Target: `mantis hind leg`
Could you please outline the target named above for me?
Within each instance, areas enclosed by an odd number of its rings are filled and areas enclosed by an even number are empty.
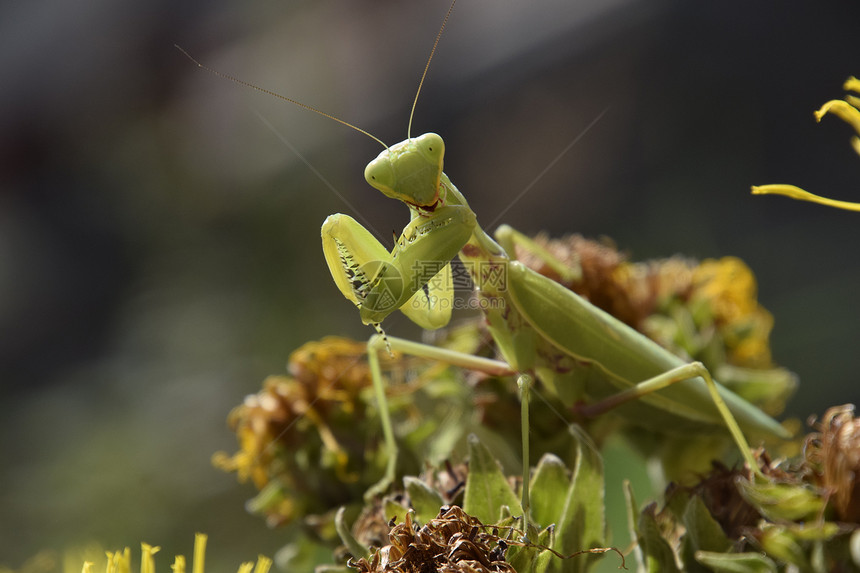
[[[636,400],[648,394],[668,387],[674,384],[699,377],[704,380],[714,404],[722,417],[726,426],[752,472],[758,476],[762,476],[757,463],[752,455],[749,445],[738,424],[718,390],[716,384],[707,368],[700,362],[693,362],[678,367],[639,383],[628,389],[591,404],[581,405],[576,408],[578,413],[588,417],[594,417],[610,411],[614,408],[631,401]]]

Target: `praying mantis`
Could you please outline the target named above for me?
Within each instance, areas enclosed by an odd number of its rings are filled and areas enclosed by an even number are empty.
[[[406,204],[411,219],[390,252],[354,219],[341,213],[328,217],[321,229],[323,248],[330,272],[341,293],[358,307],[362,321],[379,330],[367,346],[378,401],[384,404],[384,386],[377,355],[391,349],[493,374],[519,376],[524,468],[522,509],[528,512],[528,394],[535,377],[571,405],[585,397],[598,400],[578,411],[593,416],[617,408],[620,414],[650,428],[713,432],[716,425],[727,427],[753,471],[758,471],[743,432],[759,436],[788,437],[784,429],[768,416],[716,383],[701,363],[687,363],[561,285],[525,267],[513,257],[515,245],[537,248],[526,236],[503,224],[491,238],[479,225],[464,196],[443,171],[445,144],[440,136],[430,132],[414,138],[407,136],[407,140],[387,148],[364,170],[367,182],[386,196]],[[450,260],[457,255],[468,270],[489,329],[503,360],[489,360],[383,335],[380,323],[397,309],[421,327],[431,329],[446,325],[451,316],[452,300]],[[381,408],[389,461],[384,478],[368,492],[371,496],[384,490],[393,479],[397,448],[385,408]]]
[[[411,138],[411,125],[417,99],[448,17],[453,9],[452,3],[436,38],[413,103],[406,140],[389,147],[364,130],[308,106],[196,64],[240,84],[260,90],[340,122],[379,141],[385,148],[365,169],[366,182],[386,196],[404,203],[411,218],[390,251],[352,217],[334,213],[323,222],[321,233],[324,256],[338,290],[358,308],[361,321],[377,330],[368,343],[368,355],[388,457],[384,475],[365,495],[369,498],[383,493],[395,479],[398,448],[386,406],[385,385],[379,362],[380,353],[396,351],[494,375],[516,377],[521,393],[521,421],[523,464],[522,506],[527,523],[529,508],[529,393],[537,380],[582,415],[595,416],[612,410],[632,423],[657,431],[710,434],[727,429],[753,472],[759,472],[745,436],[787,438],[787,432],[774,420],[712,379],[706,368],[699,362],[688,363],[556,282],[531,270],[515,259],[515,247],[519,245],[544,256],[550,264],[559,265],[526,236],[503,224],[492,236],[483,230],[464,196],[443,171],[445,143],[435,132]],[[435,330],[449,324],[454,298],[450,260],[459,257],[474,283],[476,299],[501,357],[492,359],[460,353],[384,334],[380,323],[397,310],[421,327]]]

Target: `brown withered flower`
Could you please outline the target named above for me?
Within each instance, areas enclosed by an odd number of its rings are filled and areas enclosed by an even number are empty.
[[[326,511],[349,500],[350,488],[359,491],[367,485],[358,484],[368,446],[358,428],[367,421],[366,404],[361,395],[372,383],[366,356],[366,343],[338,337],[328,337],[304,345],[291,354],[288,366],[291,376],[271,376],[266,379],[260,392],[250,395],[229,414],[228,423],[236,433],[240,448],[234,455],[220,452],[213,455],[213,463],[224,470],[237,472],[240,483],[250,479],[261,493],[248,504],[252,510],[265,515],[271,526],[314,512]],[[382,367],[388,370],[398,357],[382,356]]]
[[[852,523],[860,523],[860,419],[854,416],[855,405],[847,404],[830,408],[825,414],[821,421],[814,425],[816,431],[808,435],[804,443],[804,456],[808,470],[811,474],[814,482],[823,489],[837,518],[842,521]]]
[[[412,523],[411,514],[407,514],[403,523],[394,525],[389,534],[390,543],[374,553],[370,560],[362,558],[350,565],[362,573],[516,573],[511,565],[504,560],[505,540],[485,531],[485,526],[476,518],[467,514],[459,506],[443,506],[438,515],[419,529]]]

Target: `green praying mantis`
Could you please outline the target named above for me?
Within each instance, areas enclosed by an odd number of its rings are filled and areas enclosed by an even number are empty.
[[[701,362],[688,363],[556,282],[527,268],[514,257],[516,245],[530,249],[557,266],[561,264],[522,234],[504,224],[491,237],[479,224],[465,197],[443,171],[445,143],[435,132],[410,137],[412,117],[429,65],[454,4],[452,3],[436,38],[413,103],[406,140],[390,147],[360,128],[298,102],[194,63],[222,77],[280,98],[340,122],[379,141],[386,148],[366,167],[365,178],[371,186],[408,207],[410,220],[390,251],[352,217],[341,213],[327,217],[321,231],[324,255],[333,279],[341,293],[357,307],[362,321],[378,330],[368,343],[368,354],[388,456],[386,470],[379,482],[367,491],[367,498],[382,493],[395,480],[398,448],[386,407],[385,384],[378,359],[381,352],[397,351],[495,375],[516,375],[521,394],[523,469],[522,504],[526,521],[529,513],[529,392],[536,379],[582,415],[595,416],[611,410],[635,424],[660,432],[711,434],[728,430],[753,472],[759,471],[745,436],[788,438],[788,432],[771,418],[715,381]],[[472,278],[476,299],[500,354],[499,360],[473,356],[386,335],[380,326],[387,316],[398,310],[424,329],[437,329],[448,324],[454,304],[450,261],[458,256]]]

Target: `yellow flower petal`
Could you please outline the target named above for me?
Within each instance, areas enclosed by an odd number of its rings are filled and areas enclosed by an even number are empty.
[[[258,555],[256,566],[254,569],[254,573],[268,573],[273,563],[272,559],[262,555]]]
[[[106,552],[107,561],[106,566],[106,573],[131,573],[131,552],[129,547],[126,547],[122,553],[118,552]]]
[[[851,202],[835,200],[813,194],[793,185],[785,184],[768,184],[770,185],[754,186],[751,188],[752,194],[757,195],[772,194],[781,195],[799,200],[807,201],[833,207],[851,211],[856,211],[860,212],[860,204]],[[855,149],[860,154],[860,140],[855,145]]]
[[[742,260],[735,257],[725,257],[718,260],[710,259],[703,261],[693,271],[693,299],[706,300],[725,343],[730,363],[741,366],[757,368],[766,368],[772,365],[768,339],[773,325],[773,317],[757,302],[757,284],[753,272]]]
[[[821,121],[824,115],[828,113],[832,113],[851,125],[859,135],[860,133],[860,110],[843,100],[831,100],[823,105],[818,111],[814,112],[817,121]]]
[[[161,549],[159,546],[152,546],[146,543],[141,543],[141,573],[155,573],[154,555]]]
[[[123,552],[106,552],[107,563],[105,569],[106,573],[131,573],[131,555],[130,548],[126,547]],[[207,536],[198,532],[195,537],[192,573],[204,573]],[[154,555],[162,548],[141,542],[141,560],[140,573],[156,573]],[[243,563],[238,569],[239,573],[268,573],[272,564],[272,560],[259,554],[256,562]],[[186,564],[185,557],[177,554],[171,567],[173,573],[186,573]],[[82,573],[94,573],[94,562],[85,560],[82,567]]]
[[[860,212],[860,204],[851,202],[833,200],[813,194],[792,185],[775,184],[771,185],[752,186],[752,194],[777,194],[841,209]],[[832,113],[850,125],[860,136],[860,98],[851,94],[847,94],[844,100],[832,100],[825,103],[818,111],[814,112],[816,120],[820,122],[824,115]],[[860,93],[860,80],[852,76],[847,79],[842,87],[846,90]],[[860,137],[854,135],[850,141],[855,152],[860,156]]]
[[[194,546],[192,570],[193,573],[204,573],[205,561],[205,553],[207,540],[208,538],[206,534],[200,533],[196,533]]]

